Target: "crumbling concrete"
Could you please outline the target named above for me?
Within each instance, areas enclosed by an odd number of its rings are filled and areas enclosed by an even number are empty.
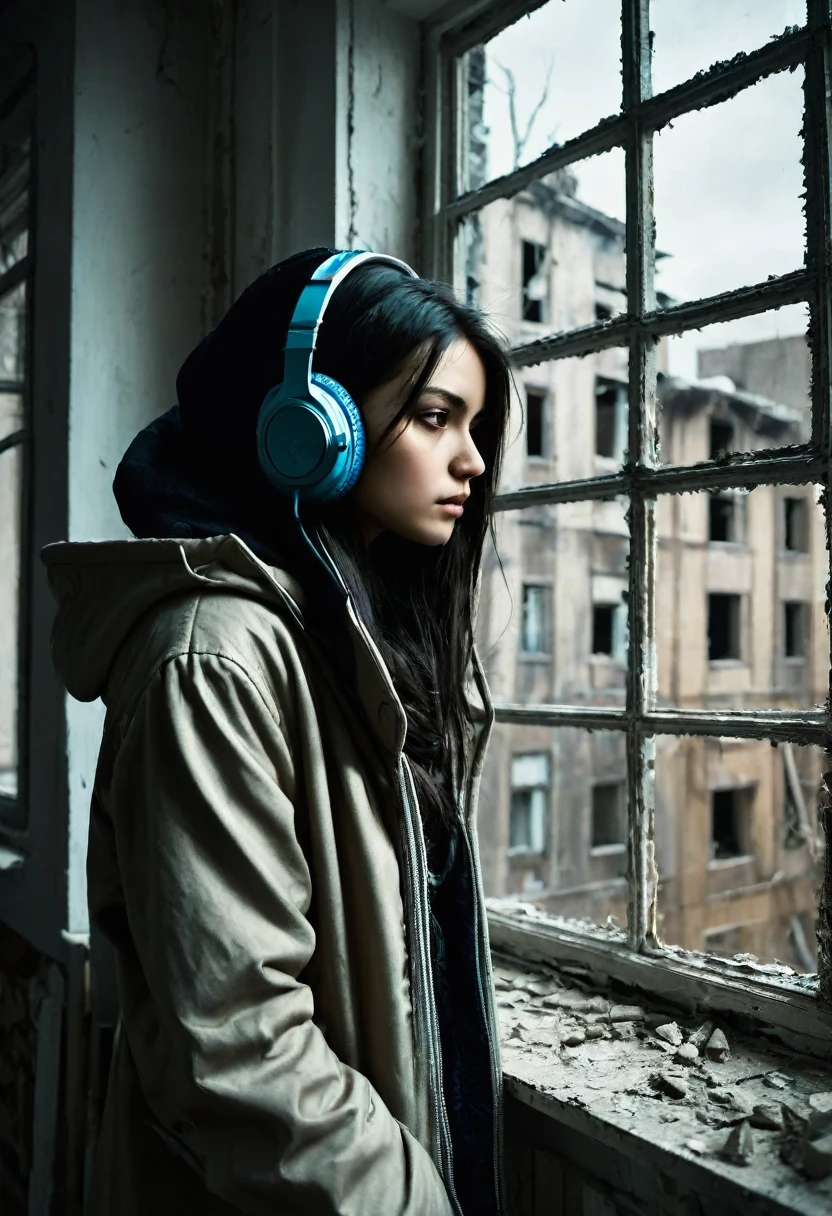
[[[771,1199],[794,1211],[819,1216],[832,1210],[832,1068],[816,1060],[737,1034],[730,1026],[665,1008],[656,1010],[599,992],[585,970],[535,972],[499,956],[494,969],[502,1033],[504,1070],[509,1091],[542,1109],[549,1099],[559,1111],[572,1106],[619,1130],[625,1130],[724,1177],[734,1171],[748,1194],[750,1214],[754,1194]]]

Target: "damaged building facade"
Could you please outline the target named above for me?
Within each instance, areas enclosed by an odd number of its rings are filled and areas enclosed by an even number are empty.
[[[823,515],[811,486],[706,492],[663,497],[657,511],[657,655],[659,704],[689,708],[800,709],[824,704],[830,639],[824,606],[827,557]],[[659,936],[689,949],[781,959],[802,970],[815,971],[815,889],[819,881],[817,811],[823,759],[820,749],[740,739],[659,739],[656,754],[656,857],[659,874]],[[498,548],[503,568],[491,561],[483,583],[479,642],[494,695],[513,704],[562,702],[590,707],[623,705],[625,692],[629,539],[626,499],[534,507],[498,516]],[[480,828],[488,886],[493,895],[519,894],[550,913],[624,924],[626,897],[626,755],[623,735],[500,723],[491,747]],[[476,276],[469,274],[469,289],[516,345],[548,326],[560,331],[610,317],[620,309],[624,280],[624,225],[581,202],[574,178],[562,173],[486,210],[476,227]],[[700,354],[700,368],[712,377],[692,384],[668,376],[666,343],[658,349],[661,459],[676,466],[806,441],[810,423],[806,340],[801,337]],[[525,368],[516,375],[525,422],[507,456],[501,489],[594,477],[621,468],[627,436],[627,350],[616,349]],[[756,387],[770,380],[775,367],[788,405],[738,387],[727,374]]]

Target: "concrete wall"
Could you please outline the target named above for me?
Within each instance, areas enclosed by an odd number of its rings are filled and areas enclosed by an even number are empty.
[[[78,0],[74,6],[12,4],[2,12],[3,46],[31,42],[38,50],[39,161],[37,289],[34,405],[38,459],[34,489],[32,637],[32,857],[11,882],[0,877],[0,911],[24,930],[30,905],[39,902],[44,921],[39,947],[60,951],[60,930],[83,935],[87,929],[84,871],[88,807],[102,722],[102,708],[68,701],[57,686],[47,654],[53,606],[36,557],[43,543],[64,538],[84,540],[127,535],[110,490],[116,465],[135,432],[175,401],[175,374],[185,355],[249,281],[279,258],[309,244],[368,245],[415,260],[417,252],[415,169],[419,119],[418,76],[420,47],[417,23],[374,0],[317,0],[301,7],[250,0],[239,5],[133,0],[115,7],[100,0]],[[47,912],[40,891],[39,867],[48,854],[59,874],[54,907]],[[42,785],[46,773],[54,783],[49,798]]]

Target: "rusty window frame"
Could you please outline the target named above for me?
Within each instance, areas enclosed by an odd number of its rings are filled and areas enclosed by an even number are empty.
[[[832,342],[830,174],[830,95],[832,88],[829,0],[807,0],[807,22],[750,53],[735,56],[654,97],[651,86],[649,0],[622,0],[623,100],[620,114],[473,191],[456,192],[465,134],[461,55],[544,4],[546,0],[463,0],[425,30],[426,131],[423,221],[425,272],[453,281],[455,234],[462,219],[491,202],[516,195],[542,175],[619,146],[626,152],[626,315],[513,347],[510,353],[514,368],[626,346],[629,350],[629,461],[618,473],[526,488],[497,496],[496,510],[627,496],[630,502],[629,635],[626,706],[621,708],[499,704],[497,721],[626,732],[628,763],[628,929],[625,943],[588,930],[583,937],[555,923],[523,928],[496,914],[492,937],[534,958],[551,953],[554,941],[561,956],[607,968],[644,983],[644,963],[651,973],[650,986],[669,991],[682,979],[703,984],[703,966],[683,951],[660,944],[656,932],[657,873],[653,853],[655,734],[725,736],[828,747],[830,710],[784,711],[686,711],[656,708],[655,620],[652,590],[656,559],[654,508],[657,494],[774,485],[821,484],[829,538],[830,346]],[[806,192],[806,262],[803,269],[729,292],[659,309],[655,297],[652,182],[652,133],[682,114],[727,100],[760,79],[798,65],[805,66],[804,168]],[[741,453],[688,467],[657,466],[656,342],[662,337],[797,302],[808,303],[810,318],[812,435],[810,441],[783,452]],[[790,994],[791,1015],[766,969],[718,965],[709,977],[715,1009],[735,1000],[739,988],[775,1021],[799,1019],[791,1029],[829,1035],[827,1017],[814,1000],[817,1016]],[[832,849],[828,847],[818,929],[820,1002],[832,1004]],[[832,834],[832,813],[823,811],[827,842]]]

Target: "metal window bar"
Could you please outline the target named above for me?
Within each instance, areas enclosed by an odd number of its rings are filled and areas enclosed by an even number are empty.
[[[498,199],[512,197],[542,175],[620,145],[625,150],[627,215],[626,236],[628,314],[514,348],[510,354],[515,367],[627,345],[629,350],[629,459],[619,474],[526,488],[498,496],[496,509],[627,496],[630,504],[629,663],[626,701],[624,709],[553,705],[498,705],[497,721],[624,731],[627,738],[629,793],[628,946],[634,951],[648,954],[660,949],[655,930],[656,873],[653,857],[653,739],[656,734],[721,736],[829,746],[829,710],[789,711],[680,711],[656,709],[654,591],[656,547],[653,511],[656,494],[770,484],[821,484],[830,544],[830,348],[832,344],[832,308],[829,258],[832,247],[831,159],[829,142],[832,53],[830,46],[830,0],[808,0],[807,26],[790,30],[758,50],[720,64],[654,98],[650,92],[649,0],[622,0],[623,112],[511,173],[460,194],[462,68],[458,57],[544,2],[515,3],[481,6],[462,24],[435,27],[430,44],[438,61],[430,80],[435,110],[434,138],[441,144],[433,163],[431,251],[435,273],[452,274],[456,230],[464,217]],[[805,269],[717,296],[657,310],[655,303],[652,183],[652,133],[683,113],[724,101],[765,76],[801,64],[805,66],[804,162],[806,191],[807,261]],[[812,366],[812,440],[772,454],[741,453],[689,467],[656,467],[656,344],[659,337],[805,300],[809,304]],[[822,895],[818,930],[820,998],[832,1004],[832,909]],[[832,857],[827,849],[824,892],[832,894]]]

